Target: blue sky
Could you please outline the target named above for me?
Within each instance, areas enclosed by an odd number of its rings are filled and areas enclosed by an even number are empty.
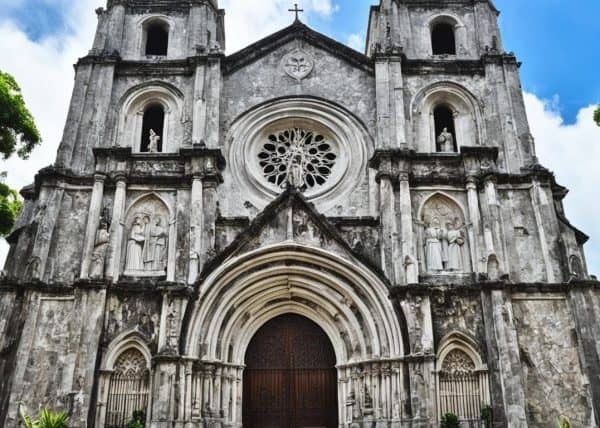
[[[555,172],[559,182],[572,190],[565,202],[568,218],[592,237],[585,250],[590,272],[600,274],[600,225],[596,213],[600,211],[600,171],[597,165],[600,160],[600,129],[592,123],[593,104],[600,102],[600,57],[596,46],[600,38],[600,0],[496,0],[496,6],[501,10],[500,23],[506,50],[514,51],[523,65],[521,72],[527,111],[541,162]],[[73,63],[90,49],[96,25],[95,8],[106,5],[106,0],[0,0],[0,69],[13,74],[23,89],[25,100],[33,114],[45,140],[43,147],[35,151],[27,162],[15,158],[0,162],[0,171],[8,171],[7,184],[17,188],[31,183],[36,171],[54,162],[56,149],[61,138],[73,84]],[[229,54],[291,23],[294,16],[286,11],[297,1],[306,11],[302,19],[318,31],[361,50],[364,44],[369,8],[379,0],[219,0],[220,6],[226,9],[226,28]],[[0,241],[0,265],[6,253],[7,245]]]
[[[598,76],[600,57],[597,49],[591,48],[600,38],[600,0],[496,0],[495,4],[501,12],[500,21],[506,50],[515,52],[523,64],[521,72],[524,89],[544,99],[555,99],[557,107],[567,123],[573,123],[580,108],[600,100],[600,80]],[[70,8],[69,2],[53,0],[0,0],[0,15],[18,22],[22,30],[34,41],[51,35],[73,31],[66,19]],[[315,28],[341,41],[347,41],[352,34],[365,36],[369,8],[376,0],[338,0],[333,4],[337,7],[332,14],[324,16],[316,12],[311,13],[308,19]],[[304,4],[312,2],[305,0]]]

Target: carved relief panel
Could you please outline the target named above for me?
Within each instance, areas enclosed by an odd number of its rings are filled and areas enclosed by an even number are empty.
[[[170,230],[170,212],[165,203],[155,195],[148,195],[140,199],[131,206],[126,215],[123,254],[123,271],[125,276],[138,277],[161,277],[166,276],[167,270]]]
[[[469,247],[467,229],[463,212],[459,205],[448,197],[441,194],[434,194],[422,207],[421,214],[420,247],[422,247],[422,264],[425,272],[429,274],[459,274],[471,272],[471,262],[469,254]]]

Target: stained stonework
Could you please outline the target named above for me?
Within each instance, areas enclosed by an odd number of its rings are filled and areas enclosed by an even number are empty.
[[[319,426],[398,428],[438,428],[443,411],[457,413],[464,426],[479,426],[482,414],[491,414],[493,428],[547,428],[562,414],[576,427],[596,428],[600,414],[600,285],[588,271],[583,247],[588,237],[566,220],[563,204],[567,192],[538,161],[525,112],[516,56],[504,52],[494,4],[487,0],[382,0],[370,10],[366,53],[357,52],[305,26],[300,20],[238,52],[225,55],[224,12],[214,0],[109,0],[98,12],[98,27],[91,51],[77,62],[72,101],[55,164],[38,172],[34,184],[23,189],[24,205],[9,240],[11,247],[0,283],[0,427],[17,428],[21,411],[34,415],[42,405],[69,413],[72,428],[126,426],[139,409],[146,413],[146,427],[241,427],[245,425],[247,350],[252,338],[268,321],[287,314],[306,317],[324,331],[336,356],[328,389],[338,397],[328,421],[314,421]],[[456,43],[452,54],[434,55],[431,31],[441,24],[452,27]],[[167,55],[145,55],[150,28],[168,29]],[[160,137],[161,150],[146,150],[150,128]],[[149,124],[147,111],[159,108],[165,120]],[[302,400],[319,400],[310,381]]]

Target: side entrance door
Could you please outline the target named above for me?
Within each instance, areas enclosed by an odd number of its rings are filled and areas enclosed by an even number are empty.
[[[251,341],[246,354],[246,368],[244,373],[243,410],[243,428],[336,428],[338,424],[337,389],[337,378],[335,366],[335,355],[329,339],[320,327],[303,316],[289,314],[275,318],[264,325],[256,334]]]

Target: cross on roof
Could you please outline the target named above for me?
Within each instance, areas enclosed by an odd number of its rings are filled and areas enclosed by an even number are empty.
[[[291,12],[295,12],[295,20],[298,21],[299,21],[299,12],[304,12],[304,9],[299,9],[297,3],[294,4],[294,9],[290,9],[287,11]]]

